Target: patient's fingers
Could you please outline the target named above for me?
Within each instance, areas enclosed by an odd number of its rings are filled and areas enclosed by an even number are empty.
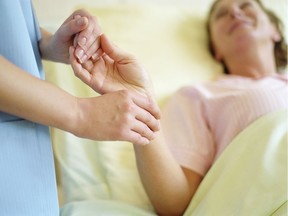
[[[84,83],[89,84],[89,83],[91,79],[91,75],[87,70],[83,69],[82,65],[78,62],[74,55],[75,49],[75,48],[71,46],[69,49],[69,58],[71,66],[76,77],[77,77],[83,81]]]
[[[91,56],[91,58],[94,62],[98,60],[100,57],[104,55],[104,52],[101,47]]]
[[[101,29],[96,18],[97,17],[90,16],[89,19],[89,23],[87,28],[81,32],[79,33],[77,41],[78,46],[76,48],[75,54],[80,62],[83,63],[87,61],[93,54],[97,52],[97,51],[100,47],[100,40],[99,36],[101,35]]]
[[[76,42],[76,46],[73,47],[76,47],[76,52],[75,50],[76,56],[80,63],[84,63],[89,59],[91,58],[93,61],[97,61],[104,53],[101,47],[100,40],[100,36],[96,38],[96,39],[91,45],[86,52],[77,44],[77,40]],[[80,58],[77,56],[81,56],[81,58]],[[77,38],[79,37],[78,35]]]
[[[82,65],[82,68],[86,69],[91,75],[93,72],[94,62],[93,64],[92,60],[89,60],[84,63],[80,65]]]
[[[90,59],[90,58],[94,61],[95,61],[100,57],[102,56],[104,52],[103,51],[100,44],[100,37],[98,37],[94,40],[96,41],[91,42],[91,45],[88,49],[88,46],[86,52],[80,45],[79,47],[77,40],[78,42],[79,35],[76,34],[74,42],[76,39],[76,44],[74,44],[74,48],[75,46],[76,48],[75,54],[77,58],[80,63],[84,63]],[[77,39],[76,37],[77,36]]]
[[[98,49],[102,49],[100,47],[100,36],[99,36],[93,41],[91,41],[91,43],[90,47],[87,47],[86,54],[87,55],[91,57],[95,52],[97,52]]]
[[[125,51],[120,48],[112,43],[104,33],[103,33],[100,38],[101,38],[101,45],[103,52],[104,52],[111,58],[115,61],[120,61],[126,59],[130,60],[134,59],[134,56],[132,54]]]

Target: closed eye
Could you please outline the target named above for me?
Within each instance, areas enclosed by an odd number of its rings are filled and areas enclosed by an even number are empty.
[[[252,6],[252,3],[249,1],[242,3],[240,6],[241,9],[245,9]]]
[[[228,11],[225,9],[221,9],[223,10],[219,10],[216,14],[215,12],[215,18],[216,20],[222,17],[223,17],[228,14]]]

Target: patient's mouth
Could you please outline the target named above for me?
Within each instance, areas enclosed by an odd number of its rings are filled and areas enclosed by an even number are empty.
[[[231,34],[237,30],[241,28],[251,27],[251,23],[246,21],[237,21],[233,23],[228,30],[228,34]]]

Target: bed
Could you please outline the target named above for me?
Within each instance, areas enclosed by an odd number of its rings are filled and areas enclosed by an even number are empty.
[[[87,9],[98,17],[104,32],[121,47],[135,53],[150,73],[153,80],[158,103],[162,106],[170,95],[183,85],[191,85],[213,79],[222,73],[222,67],[213,60],[207,50],[207,37],[205,33],[205,15],[210,1],[203,1],[192,7],[183,7],[172,5],[116,5],[101,7],[90,7],[86,5],[79,6]],[[186,215],[287,215],[287,110],[281,110],[267,115],[254,122],[244,131],[236,137],[206,176],[185,214]],[[137,171],[132,144],[127,142],[93,141],[79,138],[55,128],[51,128],[60,204],[62,208],[62,215],[76,216],[91,215],[156,215],[142,185]],[[98,95],[73,76],[70,66],[54,63],[44,62],[44,66],[47,73],[47,79],[74,95],[84,97],[88,97]],[[287,6],[286,2],[281,0],[278,7]],[[266,136],[255,136],[260,133]],[[283,18],[283,12],[279,15]]]

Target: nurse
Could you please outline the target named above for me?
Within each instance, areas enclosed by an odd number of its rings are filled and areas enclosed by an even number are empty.
[[[0,0],[0,6],[0,155],[0,215],[11,216],[17,215],[26,216],[54,216],[59,214],[53,156],[48,126],[56,127],[72,133],[77,136],[97,140],[125,140],[140,144],[146,144],[154,138],[154,132],[159,129],[157,118],[159,114],[158,107],[144,96],[126,91],[118,91],[97,97],[87,98],[77,98],[48,82],[44,81],[44,74],[41,63],[42,58],[59,62],[69,63],[69,49],[75,38],[76,42],[74,54],[82,64],[98,50],[97,39],[101,32],[96,19],[85,11],[81,10],[74,12],[53,35],[39,28],[30,0]]]

